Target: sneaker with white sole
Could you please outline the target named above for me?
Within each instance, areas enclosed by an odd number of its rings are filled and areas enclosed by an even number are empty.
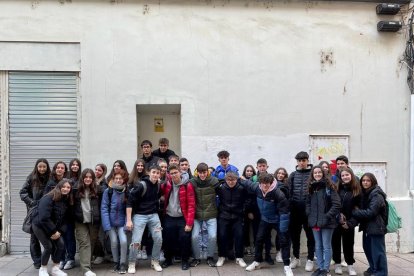
[[[63,270],[66,263],[64,262],[66,261],[60,261],[59,268],[59,269]]]
[[[74,260],[70,260],[66,262],[63,269],[66,270],[67,270],[71,269],[75,267],[75,262]]]
[[[335,274],[342,275],[342,273],[343,273],[341,264],[335,264]]]
[[[261,267],[261,263],[254,261],[254,262],[250,264],[250,265],[246,267],[246,271],[254,271],[256,269],[260,269]]]
[[[284,266],[284,272],[286,276],[294,276],[293,272],[290,266]]]
[[[305,271],[310,272],[312,272],[314,268],[314,261],[308,259],[305,266]]]
[[[356,276],[357,274],[357,273],[353,265],[348,265],[347,270],[348,268],[348,272],[350,276]]]
[[[96,273],[95,273],[90,270],[88,271],[83,275],[86,276],[96,276]]]
[[[236,258],[236,264],[237,264],[241,267],[243,268],[247,266],[247,265],[243,259],[244,258]]]
[[[162,267],[160,265],[158,260],[151,260],[151,268],[152,268],[156,271],[158,272],[162,272]]]
[[[295,257],[294,256],[290,263],[290,267],[293,269],[298,268],[296,267],[300,267],[301,264],[300,259],[299,259]]]
[[[61,270],[60,271],[59,265],[53,265],[52,269],[51,270],[51,275],[54,276],[67,276],[67,273],[66,273]]]
[[[104,258],[102,257],[96,257],[92,262],[92,264],[99,265],[103,263],[104,262]]]
[[[49,276],[48,269],[47,271],[47,266],[41,266],[39,270],[39,274],[37,275],[42,276]]]
[[[348,265],[344,259],[341,263],[342,268],[343,267],[347,267]]]
[[[135,262],[130,262],[128,266],[128,273],[131,274],[135,274],[136,270],[135,266]]]
[[[219,267],[223,266],[225,261],[225,257],[219,257],[216,263],[216,266]]]
[[[277,251],[275,260],[276,260],[277,263],[283,263],[283,261],[281,251]]]
[[[145,250],[141,250],[141,256],[143,260],[147,260],[148,258],[148,256],[146,250],[144,249]]]
[[[142,250],[137,250],[136,260],[137,258],[137,260],[141,260],[142,258]]]
[[[160,261],[161,263],[165,261],[165,258],[164,253],[162,250],[160,253]]]

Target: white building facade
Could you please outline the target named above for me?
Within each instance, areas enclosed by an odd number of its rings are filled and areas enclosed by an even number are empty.
[[[282,165],[290,172],[294,170],[296,153],[303,150],[310,152],[313,163],[343,154],[348,155],[356,172],[373,171],[390,199],[394,202],[403,219],[403,227],[398,234],[387,234],[388,251],[412,252],[414,248],[413,205],[410,165],[411,113],[411,94],[406,82],[407,72],[403,59],[407,38],[406,29],[395,33],[377,32],[377,22],[381,20],[405,20],[409,14],[405,6],[397,16],[378,16],[375,11],[376,2],[324,1],[183,1],[131,1],[115,0],[99,1],[52,0],[48,1],[1,1],[0,6],[0,96],[1,194],[2,241],[7,243],[9,253],[28,252],[28,236],[20,230],[26,209],[17,194],[38,158],[45,157],[51,162],[80,157],[83,169],[104,161],[110,168],[115,160],[123,159],[131,171],[141,139],[152,139],[155,149],[159,137],[170,137],[172,150],[189,159],[193,169],[201,160],[214,167],[218,164],[216,153],[225,148],[231,153],[230,161],[240,169],[262,157],[268,160],[272,172]]]

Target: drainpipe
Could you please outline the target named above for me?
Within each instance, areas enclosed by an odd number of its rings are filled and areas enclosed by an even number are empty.
[[[411,104],[410,119],[410,196],[414,198],[414,94],[411,94],[410,97]]]

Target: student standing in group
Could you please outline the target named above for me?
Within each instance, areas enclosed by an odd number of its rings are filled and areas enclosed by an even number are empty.
[[[55,188],[55,187],[59,182],[61,180],[64,178],[68,170],[66,163],[63,162],[63,161],[59,161],[55,163],[53,167],[48,181],[45,190],[44,194],[46,194]]]
[[[329,270],[332,254],[331,244],[333,232],[338,224],[336,220],[341,207],[340,197],[336,191],[336,186],[327,178],[323,170],[319,165],[312,168],[308,186],[309,193],[307,197],[306,206],[306,214],[308,217],[308,224],[311,228],[315,239],[315,251],[317,258],[318,269],[312,273],[312,276],[326,276],[331,275]]]
[[[178,155],[174,154],[170,156],[169,156],[168,160],[168,164],[171,165],[175,165],[179,166],[179,159],[180,159]]]
[[[249,203],[248,197],[247,188],[241,184],[241,180],[235,172],[228,172],[225,177],[225,182],[216,188],[216,192],[219,198],[218,215],[218,254],[219,258],[215,266],[219,267],[223,266],[225,259],[228,254],[228,245],[233,243],[234,241],[236,263],[241,267],[246,267],[246,263],[243,259],[244,255],[243,236],[243,223],[244,211]]]
[[[308,219],[305,212],[306,206],[306,201],[308,194],[308,181],[312,168],[312,164],[309,164],[309,156],[307,152],[302,151],[296,154],[295,158],[297,162],[296,170],[289,175],[288,184],[290,187],[291,216],[290,225],[290,230],[293,253],[293,259],[291,263],[291,268],[295,268],[301,265],[299,257],[300,251],[300,239],[302,228],[303,226],[307,240],[307,261],[304,269],[309,272],[313,271],[314,265],[313,258],[314,260],[315,244],[314,237],[311,229],[308,225]]]
[[[175,152],[169,149],[169,140],[166,138],[160,138],[159,141],[159,147],[158,149],[153,151],[152,154],[157,157],[158,157],[167,161],[167,164],[169,161],[169,157],[176,154],[175,153]]]
[[[378,185],[375,175],[371,173],[366,173],[361,177],[362,195],[361,209],[353,209],[352,215],[360,222],[359,231],[363,231],[362,239],[364,252],[369,264],[369,268],[364,273],[364,275],[386,276],[388,273],[385,240],[385,235],[387,232],[386,225],[388,212],[386,202],[386,195]]]
[[[321,166],[325,173],[327,177],[328,178],[332,181],[334,181],[334,179],[331,172],[330,165],[328,161],[324,161],[324,160],[319,163],[319,166]]]
[[[342,274],[341,255],[341,240],[342,244],[343,252],[349,275],[354,276],[357,274],[353,265],[355,263],[354,254],[354,242],[355,232],[354,228],[358,225],[358,221],[351,215],[353,210],[360,207],[361,199],[361,187],[354,174],[350,168],[346,168],[341,170],[341,179],[338,186],[338,191],[341,201],[341,206],[339,218],[339,226],[334,231],[332,241],[333,259],[335,263],[335,274]]]
[[[127,240],[127,236],[124,230],[126,219],[126,205],[128,192],[127,187],[128,175],[125,171],[121,170],[121,172],[115,174],[112,183],[112,187],[107,188],[104,192],[101,207],[102,226],[104,231],[109,233],[111,244],[111,249],[114,263],[113,272],[118,272],[124,275],[127,271],[127,253],[128,247]]]
[[[81,163],[79,159],[77,158],[75,158],[70,161],[68,169],[69,169],[68,173],[67,178],[71,179],[75,186],[78,182],[81,174]]]
[[[141,142],[140,146],[143,154],[141,158],[142,159],[145,161],[145,169],[148,173],[151,167],[156,166],[159,159],[160,158],[152,154],[152,145],[151,141],[147,140],[145,140]]]
[[[182,176],[188,178],[188,179],[192,179],[193,177],[190,167],[190,165],[188,159],[184,157],[183,157],[179,159],[179,166],[182,173]]]
[[[281,189],[282,192],[284,192],[285,196],[288,200],[290,200],[290,196],[289,191],[290,189],[288,185],[288,173],[286,169],[282,167],[275,169],[275,171],[274,176],[277,182],[277,188]],[[276,262],[281,263],[283,262],[282,254],[281,253],[280,240],[279,233],[276,233],[275,241],[276,253],[276,259],[275,257]]]
[[[248,209],[245,210],[244,223],[244,239],[245,253],[250,254],[254,253],[253,247],[254,247],[255,236],[254,236],[257,231],[257,227],[253,231],[253,227],[258,226],[258,223],[253,223],[254,217],[254,212],[252,209],[255,204],[256,207],[256,213],[258,213],[257,204],[256,204],[251,203]],[[246,165],[243,171],[241,178],[245,180],[250,180],[256,175],[256,171],[252,165]],[[250,202],[251,202],[256,200],[255,195],[249,195],[251,194],[248,195]],[[253,235],[253,243],[251,243],[251,238],[250,240],[251,232],[253,232],[252,237]],[[252,231],[249,230],[252,229]]]
[[[164,197],[164,224],[163,228],[165,256],[165,260],[162,265],[163,269],[171,265],[175,252],[181,259],[181,266],[182,270],[189,270],[189,262],[188,262],[191,252],[191,231],[194,225],[195,207],[195,198],[194,189],[188,179],[182,177],[179,167],[175,165],[169,165],[169,172],[172,178],[163,184],[161,190]]]
[[[91,271],[91,264],[92,250],[97,239],[100,223],[100,205],[97,187],[95,180],[95,175],[92,169],[86,169],[82,171],[78,184],[74,189],[74,209],[76,236],[79,249],[79,256],[81,268],[85,276],[96,276],[96,274]]]
[[[263,173],[259,175],[258,183],[246,186],[249,192],[256,195],[258,206],[260,210],[261,218],[255,245],[255,253],[254,262],[245,268],[248,271],[252,271],[258,268],[261,268],[261,263],[263,260],[262,251],[266,238],[270,238],[272,229],[275,229],[279,233],[280,239],[280,244],[282,253],[282,257],[284,265],[284,272],[286,276],[294,276],[290,264],[290,257],[289,230],[288,232],[290,216],[289,215],[289,202],[282,191],[277,186],[277,182],[271,174]]]
[[[39,200],[38,209],[35,213],[32,219],[32,229],[34,234],[43,246],[44,250],[41,256],[41,266],[39,270],[39,276],[49,276],[47,265],[51,257],[54,264],[50,272],[52,276],[67,276],[67,274],[59,269],[59,264],[60,260],[65,251],[64,242],[62,236],[65,230],[66,220],[66,212],[68,208],[73,202],[71,192],[72,186],[69,179],[62,179],[55,187],[54,189]]]
[[[216,267],[216,262],[214,256],[216,250],[217,232],[217,214],[218,214],[216,202],[216,194],[215,189],[218,187],[219,183],[218,179],[209,175],[208,165],[204,163],[199,163],[196,168],[197,172],[197,177],[195,177],[190,180],[192,185],[194,186],[196,198],[196,212],[193,230],[192,231],[192,245],[194,258],[190,265],[194,267],[201,263],[201,257],[199,243],[199,235],[203,222],[206,223],[208,235],[207,256],[207,264],[211,267]]]
[[[148,226],[150,232],[153,240],[151,267],[157,272],[161,272],[162,268],[159,263],[160,253],[162,242],[162,229],[160,220],[158,215],[160,191],[159,176],[160,178],[160,168],[156,165],[149,168],[149,176],[142,177],[141,181],[134,185],[130,191],[128,198],[126,211],[127,217],[126,226],[125,226],[128,231],[132,231],[132,240],[129,249],[129,260],[128,273],[135,274],[135,264],[137,252],[141,244],[142,237],[146,226]]]
[[[123,170],[128,173],[128,171],[125,162],[122,160],[116,160],[113,164],[112,168],[110,172],[110,173],[106,179],[107,181],[108,186],[111,187],[113,178],[115,173],[118,173],[122,171],[120,170]]]
[[[39,158],[36,162],[33,170],[28,176],[20,191],[20,197],[22,201],[26,204],[27,212],[31,208],[35,207],[43,196],[49,177],[51,170],[48,161],[43,158]],[[34,267],[37,269],[39,269],[41,265],[41,250],[39,241],[35,235],[31,233],[30,240],[30,252]]]
[[[220,182],[224,182],[225,180],[225,176],[229,171],[234,172],[238,175],[239,175],[238,170],[238,168],[230,164],[229,163],[229,159],[230,153],[227,151],[223,150],[218,153],[217,156],[220,163],[216,168],[212,176],[216,177]]]

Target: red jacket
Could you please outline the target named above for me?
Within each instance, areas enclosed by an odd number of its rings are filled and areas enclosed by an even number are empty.
[[[179,191],[179,198],[181,210],[187,225],[192,227],[194,223],[195,211],[195,195],[194,188],[190,182],[188,182],[180,186]],[[164,196],[164,214],[166,214],[166,210],[169,202],[169,199],[172,188],[172,180],[168,180],[166,183],[161,186],[161,191]]]

